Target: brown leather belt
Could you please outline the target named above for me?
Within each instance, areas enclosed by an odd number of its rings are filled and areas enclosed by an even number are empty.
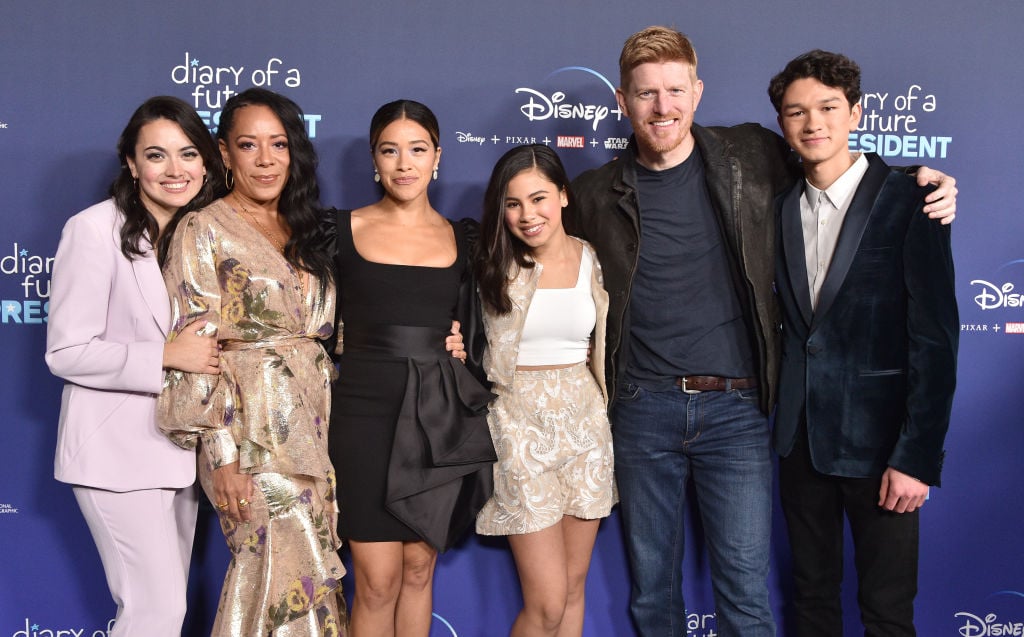
[[[757,378],[726,378],[715,376],[688,376],[675,379],[675,383],[684,393],[699,393],[705,391],[727,391],[733,389],[750,389],[758,387]]]

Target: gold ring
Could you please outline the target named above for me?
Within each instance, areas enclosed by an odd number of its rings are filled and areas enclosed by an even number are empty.
[[[237,500],[239,507],[246,507],[249,505],[249,501],[244,498]]]
[[[215,505],[218,510],[224,511],[228,510],[229,506],[228,503],[224,502],[225,503],[218,503]]]

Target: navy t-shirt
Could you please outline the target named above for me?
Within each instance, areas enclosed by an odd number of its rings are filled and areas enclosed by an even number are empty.
[[[630,302],[629,360],[626,379],[653,392],[672,389],[678,376],[711,375],[733,378],[756,376],[750,336],[733,282],[726,246],[706,187],[704,165],[697,147],[680,166],[657,172],[636,164],[641,233],[638,267],[633,281]]]

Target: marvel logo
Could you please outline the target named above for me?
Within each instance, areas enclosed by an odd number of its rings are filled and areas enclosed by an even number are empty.
[[[561,136],[557,136],[557,147],[562,148],[585,148],[585,138],[582,136]]]

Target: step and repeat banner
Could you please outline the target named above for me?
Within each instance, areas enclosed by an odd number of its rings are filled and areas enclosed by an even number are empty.
[[[0,637],[103,636],[115,613],[95,548],[69,487],[51,478],[61,382],[49,374],[43,360],[52,260],[66,218],[103,198],[117,170],[115,140],[135,107],[150,95],[171,94],[191,103],[213,131],[227,97],[254,85],[279,91],[299,103],[319,155],[322,203],[347,208],[377,199],[368,146],[369,118],[380,104],[402,97],[429,104],[441,121],[443,157],[430,200],[448,217],[475,217],[493,161],[514,145],[536,141],[557,148],[572,176],[614,158],[625,146],[631,129],[614,100],[619,50],[626,36],[650,24],[672,25],[693,37],[706,90],[695,120],[707,126],[755,121],[777,129],[766,91],[768,81],[790,58],[811,48],[837,50],[857,60],[863,69],[864,116],[850,148],[878,152],[892,165],[926,164],[957,176],[960,200],[953,235],[962,326],[959,377],[942,484],[923,511],[917,623],[922,636],[1024,635],[1024,510],[1019,503],[1024,452],[1024,248],[1021,198],[1024,82],[1018,41],[1024,3],[1014,0],[968,3],[954,0],[836,3],[649,0],[585,2],[491,1],[266,2],[90,3],[44,0],[0,3],[0,411]],[[521,603],[514,568],[505,540],[469,537],[438,560],[433,636],[505,635]],[[627,571],[618,517],[603,522],[588,582],[586,636],[630,636]],[[214,518],[205,509],[197,531],[186,636],[207,634],[228,556]],[[711,637],[718,632],[699,524],[690,525],[684,571],[689,635]],[[787,634],[788,560],[784,525],[777,508],[770,587],[782,634]],[[850,564],[845,594],[851,634],[856,630],[855,582]]]

